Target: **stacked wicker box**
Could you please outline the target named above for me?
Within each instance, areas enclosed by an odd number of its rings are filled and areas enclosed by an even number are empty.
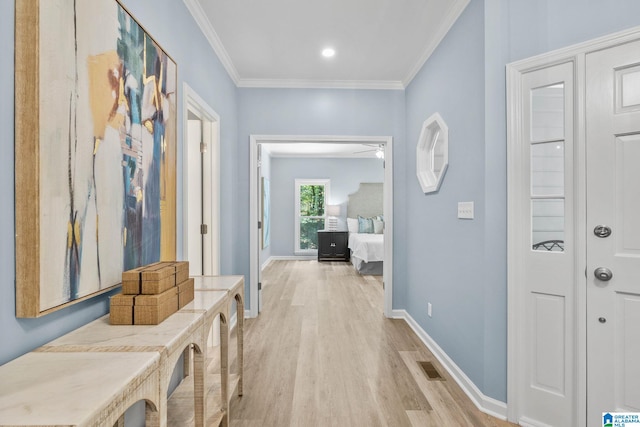
[[[154,325],[158,324],[194,299],[194,279],[188,277],[189,273],[188,261],[166,261],[151,264],[123,272],[122,277],[122,293],[111,297],[110,306],[110,323],[121,325]]]

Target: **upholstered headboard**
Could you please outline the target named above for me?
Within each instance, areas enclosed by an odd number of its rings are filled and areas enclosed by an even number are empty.
[[[360,183],[359,189],[354,193],[349,195],[347,210],[347,218],[355,218],[359,215],[363,217],[371,217],[383,214],[383,183]]]

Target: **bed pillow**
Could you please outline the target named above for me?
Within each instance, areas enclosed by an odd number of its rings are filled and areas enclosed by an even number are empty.
[[[377,234],[383,234],[384,230],[384,222],[378,219],[374,218],[372,219],[373,223],[374,233]]]
[[[354,218],[347,218],[347,226],[349,233],[358,233],[359,226],[358,221],[358,219]]]
[[[358,233],[372,234],[374,231],[373,219],[371,218],[364,218],[360,216],[358,216]]]

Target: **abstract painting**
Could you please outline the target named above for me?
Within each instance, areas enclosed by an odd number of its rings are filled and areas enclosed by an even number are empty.
[[[18,317],[36,317],[105,292],[120,284],[122,271],[160,260],[176,259],[176,161],[177,65],[117,0],[21,0],[16,3],[16,162],[16,313]]]

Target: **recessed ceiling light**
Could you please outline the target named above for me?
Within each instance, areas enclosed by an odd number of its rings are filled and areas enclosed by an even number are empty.
[[[327,58],[333,57],[335,54],[335,50],[332,48],[326,48],[322,50],[322,55]]]

